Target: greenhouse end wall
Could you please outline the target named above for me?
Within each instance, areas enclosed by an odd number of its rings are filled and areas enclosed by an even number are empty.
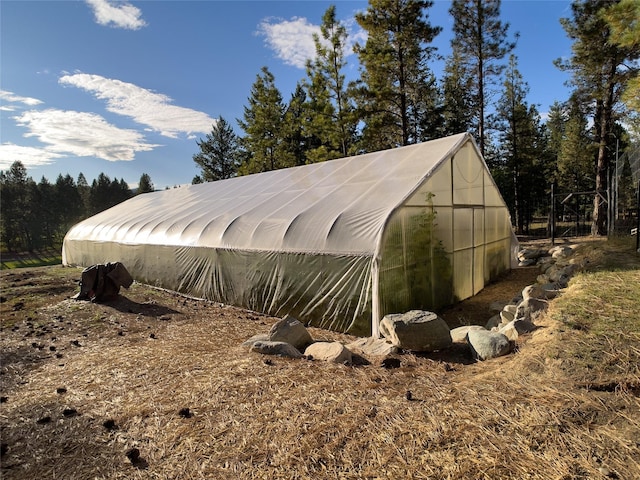
[[[512,231],[509,213],[495,184],[484,163],[471,142],[467,142],[453,156],[442,161],[428,177],[392,216],[388,222],[382,243],[379,276],[379,319],[390,313],[401,313],[412,309],[435,310],[473,296],[501,274],[510,269],[510,251]]]

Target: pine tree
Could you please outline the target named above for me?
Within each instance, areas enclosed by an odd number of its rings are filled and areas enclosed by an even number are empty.
[[[347,35],[346,27],[336,19],[336,8],[332,4],[322,17],[321,35],[314,34],[316,56],[314,60],[308,60],[306,67],[307,73],[306,90],[309,113],[308,136],[317,138],[320,144],[307,153],[312,162],[342,157],[352,153],[356,127],[353,111],[354,109],[347,88],[343,71],[346,65],[345,54]]]
[[[82,204],[82,208],[81,217],[88,217],[91,213],[91,188],[88,183],[84,174],[80,172],[77,179],[76,183],[77,189],[81,199]]]
[[[605,21],[610,31],[610,42],[621,47],[637,51],[640,47],[640,3],[636,0],[620,0],[619,3],[615,3],[601,11],[601,16]],[[628,65],[630,70],[622,96],[622,100],[626,105],[639,134],[640,132],[640,70],[637,64]]]
[[[526,101],[528,87],[517,68],[517,62],[515,56],[511,54],[505,77],[504,91],[496,106],[496,126],[499,131],[503,172],[501,176],[503,186],[502,190],[509,202],[515,223],[517,233],[522,234],[528,231],[528,226],[537,202],[544,196],[544,188],[536,188],[546,183],[544,168],[542,161],[546,156],[547,145],[540,126],[540,117],[535,106],[528,105]]]
[[[473,131],[473,98],[472,77],[467,73],[467,68],[458,52],[454,50],[451,56],[447,59],[444,72],[443,85],[443,136],[467,132]]]
[[[151,178],[147,173],[143,173],[140,178],[138,184],[137,194],[148,193],[152,192],[155,190],[153,182],[152,183]]]
[[[28,250],[40,249],[46,246],[52,247],[54,244],[54,237],[59,225],[59,220],[55,206],[56,199],[55,192],[55,187],[43,176],[38,184],[33,183],[31,186],[30,201],[31,213],[27,218],[27,223],[30,234],[31,243]]]
[[[595,146],[588,131],[587,118],[575,96],[569,102],[562,140],[558,154],[558,184],[561,191],[570,192],[583,192],[592,190],[595,180],[595,168],[594,161],[596,153]]]
[[[27,171],[21,161],[15,161],[6,172],[0,172],[0,196],[2,200],[0,204],[0,232],[2,236],[2,241],[10,251],[17,249],[27,248],[31,245],[28,228],[26,221],[30,213],[30,196],[31,190],[30,185],[36,183],[27,175]]]
[[[505,67],[500,61],[514,49],[515,43],[507,42],[508,23],[503,23],[500,19],[500,0],[453,0],[450,10],[454,20],[453,27],[453,38],[451,42],[454,56],[459,59],[457,63],[462,85],[470,85],[473,97],[471,108],[474,124],[475,134],[481,153],[485,154],[488,131],[486,122],[488,115],[487,108],[491,95],[491,85],[499,78]]]
[[[244,160],[239,170],[240,174],[258,173],[292,166],[295,160],[284,144],[283,125],[285,109],[281,94],[275,85],[275,78],[267,67],[263,67],[252,86],[249,100],[249,105],[244,107],[244,119],[237,122],[246,134],[240,140],[243,151]]]
[[[425,131],[425,117],[430,114],[432,95],[424,91],[434,84],[427,62],[435,56],[435,48],[431,44],[442,28],[430,25],[428,18],[428,10],[434,3],[429,0],[370,0],[368,9],[363,13],[356,14],[356,21],[369,35],[365,45],[356,44],[355,49],[361,63],[361,77],[356,86],[357,102],[360,118],[365,124],[362,133],[362,150],[369,151],[380,150],[415,143],[429,137],[430,133]]]
[[[601,201],[607,188],[607,180],[615,139],[611,134],[616,118],[616,107],[620,102],[622,90],[632,76],[637,73],[637,68],[629,68],[640,56],[639,46],[620,46],[611,41],[609,26],[603,18],[603,10],[612,5],[611,0],[575,0],[572,4],[572,19],[564,18],[560,20],[568,35],[573,41],[571,58],[566,61],[556,60],[556,65],[561,69],[572,73],[572,83],[579,98],[583,99],[586,105],[594,105],[593,117],[596,141],[598,145],[592,223],[591,234],[604,236],[607,232],[607,204]]]
[[[81,219],[84,213],[84,206],[79,189],[71,176],[67,173],[65,176],[59,175],[57,178],[54,189],[54,194],[55,218],[64,234],[70,227]]]
[[[306,104],[306,94],[302,85],[298,83],[286,109],[283,122],[284,147],[293,159],[293,165],[297,166],[306,164],[312,143],[308,126],[311,123],[307,115],[309,111]]]
[[[212,128],[211,133],[207,134],[205,140],[200,139],[196,142],[200,150],[193,158],[194,162],[200,167],[202,180],[206,182],[214,181],[231,178],[237,175],[240,162],[238,138],[230,124],[221,116]]]
[[[557,101],[556,101],[551,106],[549,110],[546,125],[548,133],[549,143],[549,151],[553,158],[554,167],[549,176],[550,182],[556,184],[558,180],[557,169],[561,148],[565,133],[565,127],[567,120],[567,106]]]

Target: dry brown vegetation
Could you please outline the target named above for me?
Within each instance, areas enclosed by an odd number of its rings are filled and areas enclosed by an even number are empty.
[[[112,303],[98,304],[69,300],[78,290],[79,270],[50,267],[2,271],[0,316],[2,323],[1,392],[2,479],[64,478],[245,479],[363,478],[372,479],[491,479],[512,478],[549,479],[640,478],[640,312],[640,258],[626,246],[601,242],[583,245],[580,255],[591,258],[590,271],[575,277],[564,295],[553,301],[538,330],[521,340],[515,354],[476,364],[464,348],[431,355],[401,354],[401,368],[385,369],[374,361],[370,365],[348,366],[312,361],[262,357],[239,345],[251,335],[266,332],[276,319],[236,308],[187,298],[135,284]],[[489,318],[488,305],[492,300],[509,300],[538,274],[534,267],[517,269],[470,300],[441,313],[453,327],[461,323],[483,323]],[[311,328],[314,339],[352,340],[344,335]]]

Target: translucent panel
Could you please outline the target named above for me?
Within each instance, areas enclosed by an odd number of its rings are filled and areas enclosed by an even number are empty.
[[[485,206],[503,206],[504,202],[489,172],[485,171],[484,175],[485,179],[484,184],[485,182]]]
[[[484,275],[486,283],[494,279],[503,272],[509,270],[510,266],[510,256],[509,252],[510,248],[510,239],[506,239],[496,242],[488,243],[485,247],[485,270]]]
[[[485,208],[486,241],[487,243],[496,241],[507,238],[510,238],[511,234],[511,224],[509,214],[507,209],[503,207],[502,208],[492,207],[490,208]]]
[[[485,232],[484,209],[480,208],[474,208],[474,228],[473,245],[475,246],[484,245],[485,241]]]
[[[485,258],[485,250],[484,245],[474,248],[473,275],[473,296],[479,292],[484,288],[485,280],[484,274]]]
[[[453,209],[449,207],[434,207],[435,218],[434,223],[434,234],[436,239],[441,242],[443,249],[448,252],[453,252]]]
[[[482,205],[484,201],[483,187],[484,183],[484,175],[485,167],[470,143],[467,143],[464,147],[459,150],[453,158],[452,164],[453,178],[453,203],[457,205]]]
[[[446,254],[433,235],[433,215],[429,209],[414,207],[406,207],[395,213],[387,228],[383,241],[382,258],[379,271],[379,287],[381,315],[389,313],[400,313],[415,309],[435,309],[450,303],[452,297],[451,280],[452,274],[450,257]]]
[[[454,250],[459,250],[465,248],[469,248],[473,246],[473,209],[469,208],[455,208],[453,212],[454,224],[453,234],[454,238]]]
[[[408,205],[425,205],[429,199],[428,203],[437,206],[441,205],[448,206],[452,205],[451,164],[450,159],[446,159],[429,177],[424,183],[422,187],[405,203]]]
[[[457,251],[453,253],[454,267],[453,271],[454,287],[454,294],[455,300],[462,300],[471,297],[473,294],[473,264],[474,258],[473,253],[473,249],[467,249],[465,250]]]

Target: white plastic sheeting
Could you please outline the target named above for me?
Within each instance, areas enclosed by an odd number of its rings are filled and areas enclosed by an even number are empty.
[[[425,143],[348,158],[140,195],[75,225],[64,238],[63,264],[84,266],[121,261],[136,280],[193,295],[279,316],[289,313],[312,325],[362,335],[376,334],[379,321],[387,313],[397,313],[414,308],[435,309],[476,294],[487,282],[510,266],[511,226],[508,211],[470,134],[461,134]]]

